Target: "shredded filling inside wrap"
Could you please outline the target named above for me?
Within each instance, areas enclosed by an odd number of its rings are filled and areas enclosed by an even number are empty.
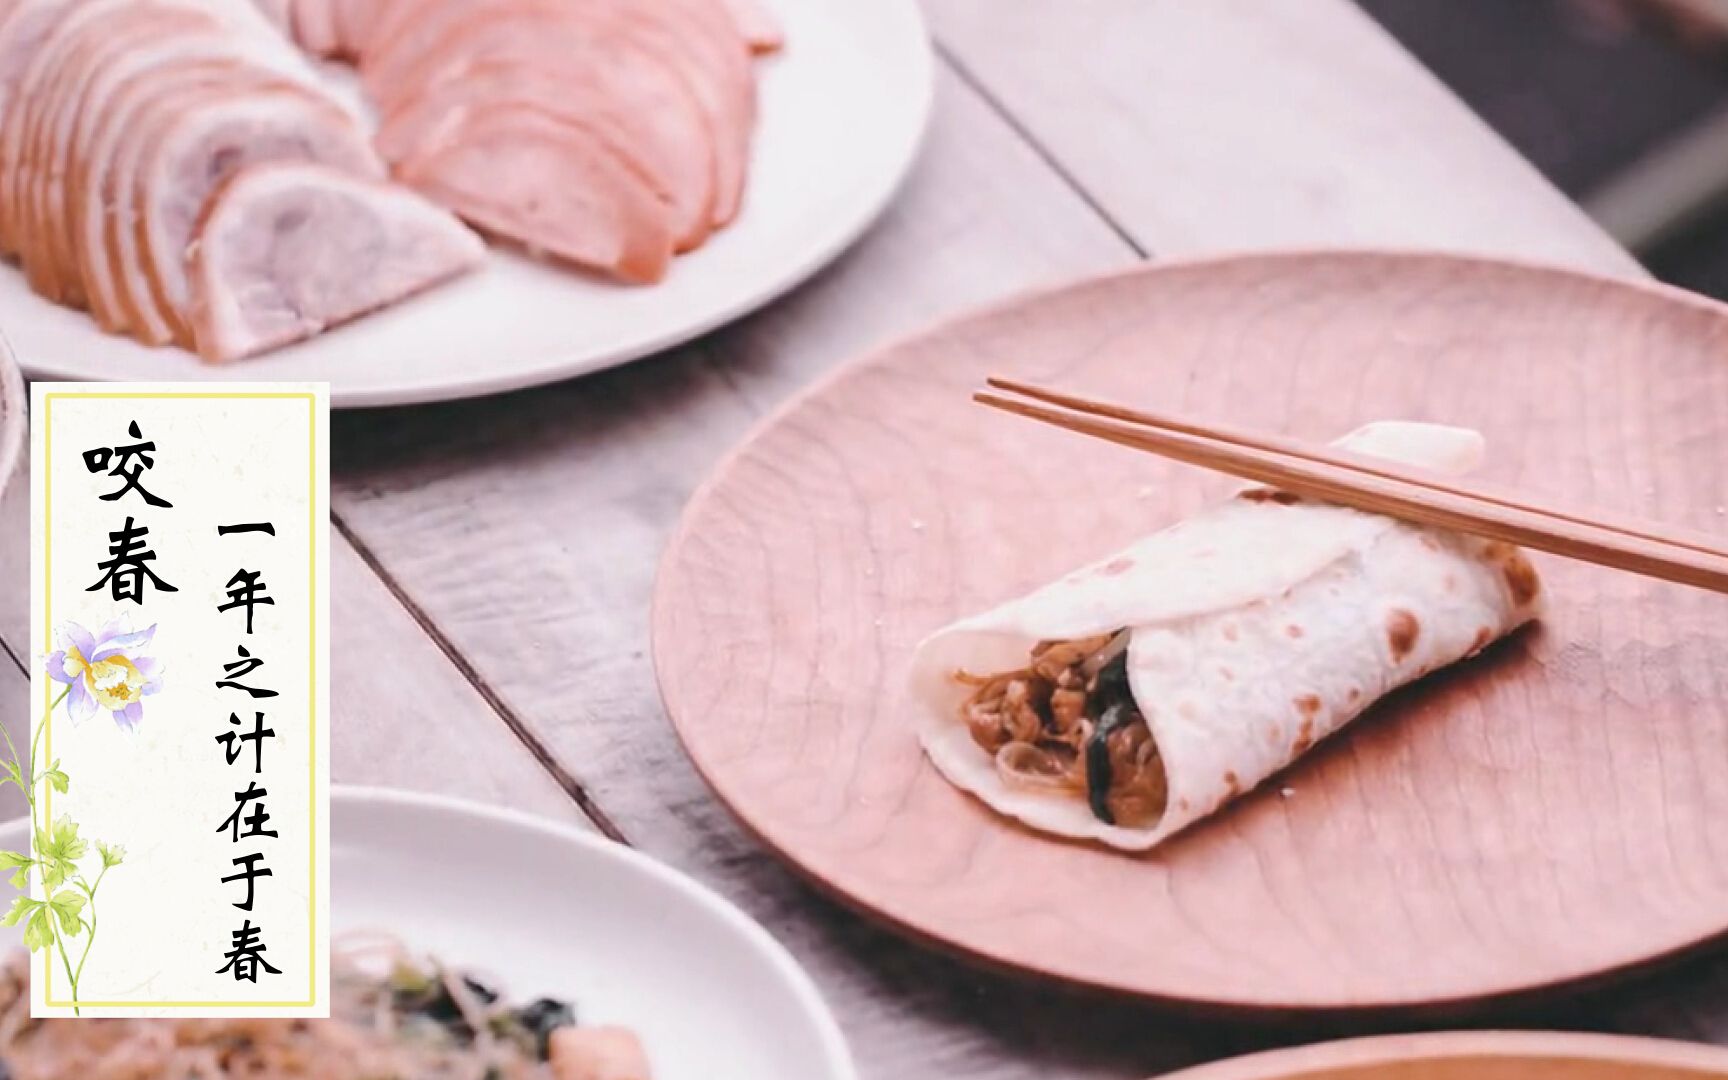
[[[976,745],[993,756],[1000,776],[1013,787],[1086,800],[1094,816],[1108,824],[1133,827],[1153,824],[1163,816],[1167,800],[1167,780],[1162,760],[1143,715],[1132,696],[1126,672],[1128,631],[1082,639],[1041,642],[1032,649],[1025,668],[983,676],[957,670],[953,678],[972,689],[960,712]]]

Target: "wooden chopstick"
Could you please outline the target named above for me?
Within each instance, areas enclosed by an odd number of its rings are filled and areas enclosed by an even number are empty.
[[[1305,459],[1514,508],[1528,509],[1561,519],[1717,555],[1728,553],[1720,539],[1682,528],[1594,510],[1588,513],[1554,504],[1541,504],[1514,489],[1477,481],[1465,484],[1457,478],[1338,448],[1222,424],[1203,424],[1170,414],[1127,407],[999,377],[985,380],[992,387],[1080,412]]]
[[[1316,498],[1419,523],[1477,535],[1604,566],[1720,592],[1728,592],[1728,551],[1673,541],[1662,527],[1639,522],[1637,534],[1601,525],[1593,516],[1571,508],[1548,509],[1501,492],[1494,498],[1478,496],[1473,488],[1448,480],[1438,487],[1431,476],[1414,483],[1395,473],[1335,462],[1311,446],[1298,455],[1213,437],[1208,426],[1181,420],[1183,430],[1147,425],[1139,421],[1036,404],[982,390],[973,397],[982,404],[1123,445]],[[1118,414],[1130,412],[1109,405]]]

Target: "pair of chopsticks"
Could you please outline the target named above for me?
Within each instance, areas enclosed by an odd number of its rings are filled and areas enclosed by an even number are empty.
[[[1646,576],[1728,593],[1728,551],[1714,538],[1663,525],[1539,501],[1512,490],[1473,483],[1336,448],[1125,407],[992,376],[987,382],[994,389],[973,395],[979,403],[1095,437],[1306,496],[1419,523],[1464,532]]]

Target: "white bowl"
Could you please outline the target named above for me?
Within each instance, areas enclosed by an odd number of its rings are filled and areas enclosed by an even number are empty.
[[[332,917],[334,930],[388,930],[410,947],[497,980],[519,1002],[546,995],[573,1001],[581,1023],[623,1024],[637,1031],[653,1062],[655,1080],[856,1080],[857,1075],[838,1026],[808,976],[763,928],[717,894],[639,853],[573,827],[449,798],[339,785],[332,793]],[[0,847],[17,848],[25,842],[25,822],[0,825]],[[0,942],[16,947],[16,931],[5,931]]]

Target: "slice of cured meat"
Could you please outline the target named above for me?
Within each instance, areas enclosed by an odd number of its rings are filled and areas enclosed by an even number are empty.
[[[213,88],[154,128],[131,184],[137,251],[152,289],[156,308],[175,330],[174,339],[185,340],[180,316],[189,301],[184,260],[198,220],[213,190],[247,166],[269,162],[316,162],[361,176],[382,177],[384,171],[363,131],[348,114],[326,98],[292,85],[276,85],[235,93]]]
[[[110,95],[108,107],[92,119],[90,130],[82,137],[72,180],[77,193],[71,204],[76,242],[90,296],[90,311],[104,328],[114,332],[131,330],[147,342],[171,340],[172,328],[151,302],[153,291],[136,248],[135,205],[130,196],[137,168],[159,123],[214,89],[229,93],[257,85],[287,85],[270,73],[235,59],[224,45],[216,42],[200,52],[192,47],[174,61],[131,75]]]
[[[268,164],[243,169],[218,192],[202,222],[190,259],[192,295],[189,317],[195,348],[213,363],[241,358],[297,341],[420,292],[478,266],[485,256],[483,242],[450,214],[403,188],[357,177],[322,166]]]
[[[213,13],[169,0],[90,0],[79,11],[81,25],[65,19],[61,30],[45,46],[41,56],[53,74],[36,92],[40,105],[30,113],[23,151],[27,175],[13,196],[22,203],[25,234],[22,245],[31,258],[30,280],[44,296],[64,303],[87,304],[89,290],[73,231],[75,141],[79,125],[107,108],[107,96],[117,80],[190,34],[222,35],[222,28]]]
[[[336,55],[341,47],[336,23],[335,0],[292,0],[291,25],[294,36],[301,46],[316,56],[329,57]]]
[[[667,0],[646,4],[623,0],[429,0],[412,10],[399,4],[389,7],[376,33],[374,47],[361,61],[362,76],[374,99],[386,113],[503,50],[517,48],[524,35],[539,39],[546,48],[578,49],[585,45],[618,49],[624,42],[658,57],[684,80],[714,135],[716,151],[715,225],[724,225],[734,218],[741,203],[755,118],[755,81],[747,46],[725,13],[708,0]]]
[[[23,131],[28,110],[16,103],[16,92],[46,38],[72,8],[74,0],[19,0],[0,24],[0,204],[10,204],[8,193],[17,191]],[[0,205],[0,255],[18,255],[16,210],[9,205]]]
[[[387,161],[398,162],[437,150],[473,109],[498,104],[521,105],[587,128],[635,167],[670,205],[678,249],[685,252],[699,246],[711,232],[716,174],[714,140],[684,82],[655,58],[629,49],[605,49],[589,41],[568,49],[556,43],[550,48],[529,33],[499,56],[465,69],[460,76],[432,86],[383,119],[374,142]]]
[[[64,169],[63,193],[65,239],[83,282],[91,313],[103,327],[112,331],[123,329],[112,270],[102,252],[103,220],[106,214],[103,185],[120,140],[140,102],[152,90],[165,91],[210,70],[212,63],[230,68],[240,64],[248,49],[217,25],[175,34],[158,32],[147,42],[137,42],[101,62],[99,72],[91,77],[59,156]]]
[[[406,161],[398,170],[399,178],[489,233],[516,242],[534,253],[543,253],[635,283],[647,284],[665,277],[673,252],[673,235],[666,206],[638,174],[585,129],[521,106],[492,106],[466,115],[447,143],[427,157]]]

